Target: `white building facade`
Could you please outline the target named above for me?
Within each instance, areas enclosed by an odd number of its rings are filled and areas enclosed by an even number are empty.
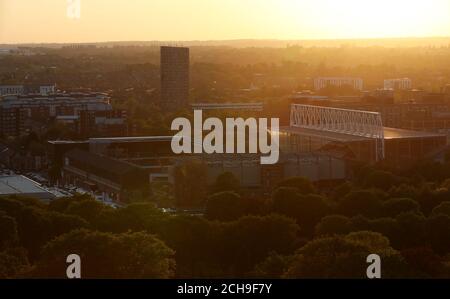
[[[412,80],[408,78],[399,78],[397,79],[388,79],[384,80],[384,89],[401,90],[408,90],[412,88]]]
[[[342,87],[343,86],[350,86],[354,88],[356,90],[363,90],[363,81],[361,78],[345,77],[319,77],[314,80],[314,86],[315,90],[319,90],[331,85],[332,86]]]
[[[25,90],[23,85],[0,85],[0,96],[7,95],[19,95],[24,94],[24,92]]]
[[[42,85],[36,85],[30,84],[32,85],[26,84],[28,85],[0,85],[0,96],[12,95],[16,95],[37,94],[44,95],[54,94],[56,91],[56,85],[54,84]]]

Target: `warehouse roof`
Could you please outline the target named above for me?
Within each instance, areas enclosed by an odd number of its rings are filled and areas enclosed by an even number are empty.
[[[123,175],[128,172],[138,169],[137,167],[129,163],[122,161],[117,160],[107,157],[95,154],[86,151],[75,149],[66,153],[67,157],[81,162],[85,165],[89,167],[94,167],[98,169],[102,169],[115,174],[119,175]]]
[[[24,176],[18,175],[9,175],[5,176],[0,176],[0,195],[21,195],[35,197],[35,198],[47,200],[56,197],[51,193],[43,188],[42,188],[40,184]]]

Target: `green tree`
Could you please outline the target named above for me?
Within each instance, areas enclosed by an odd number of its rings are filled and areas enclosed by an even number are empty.
[[[379,233],[369,232],[357,232],[344,236],[340,236],[326,237],[313,240],[298,250],[286,272],[284,277],[293,278],[366,278],[366,270],[367,266],[366,259],[368,255],[376,253],[380,255],[383,261],[383,277],[405,277],[407,274],[406,264],[400,254],[390,247],[388,239]]]
[[[290,187],[280,187],[273,193],[272,207],[272,211],[279,214],[285,215],[294,219],[295,219],[304,232],[311,235],[313,232],[315,226],[320,219],[328,214],[331,209],[326,200],[326,199],[318,195],[311,194],[305,195],[301,195],[298,193],[298,189]]]
[[[292,188],[296,188],[300,194],[307,194],[316,193],[316,190],[314,186],[309,179],[302,177],[293,177],[285,179],[278,183],[277,188],[283,187]]]
[[[394,186],[401,184],[404,180],[401,178],[389,172],[385,171],[382,171],[376,170],[371,172],[365,177],[364,186],[368,188],[377,188],[383,190],[388,190]]]
[[[420,205],[415,201],[411,199],[407,198],[393,198],[383,202],[382,205],[383,215],[387,217],[394,217],[402,213],[409,212],[420,212]]]
[[[224,224],[220,241],[215,249],[215,253],[221,264],[226,277],[239,277],[244,276],[251,272],[257,264],[261,262],[272,252],[285,255],[291,254],[298,243],[298,237],[299,227],[293,220],[283,216],[277,215],[269,215],[264,217],[256,216],[249,216],[241,218],[237,221]]]
[[[177,263],[176,274],[176,278],[203,278],[220,277],[223,273],[218,259],[220,259],[215,248],[223,246],[221,236],[222,224],[218,222],[211,222],[202,217],[179,215],[180,216],[166,218],[159,227],[158,234],[167,245],[175,251],[175,258]]]
[[[297,217],[296,216],[296,208],[298,204],[300,199],[300,194],[299,196],[297,188],[286,187],[279,187],[273,192],[272,196],[271,207],[273,212],[283,214],[293,218]]]
[[[78,216],[90,223],[94,223],[99,215],[101,214],[103,210],[107,210],[111,208],[100,202],[92,198],[82,199],[84,200],[73,201],[68,205],[64,213],[71,215]]]
[[[338,207],[338,211],[344,215],[349,216],[353,216],[362,215],[368,217],[376,217],[380,215],[382,205],[381,201],[376,192],[369,190],[365,190],[363,191],[353,191],[346,195],[339,203]]]
[[[246,208],[242,199],[238,194],[233,192],[228,191],[226,192],[221,192],[210,196],[206,203],[205,215],[207,219],[212,220],[227,221],[231,221],[236,220],[245,215]]]
[[[255,266],[255,269],[251,272],[250,276],[261,279],[278,279],[282,278],[288,267],[291,262],[292,257],[288,256],[282,255],[272,252],[265,260]]]
[[[68,208],[73,204],[76,203],[85,202],[94,199],[88,194],[75,194],[75,195],[68,197],[57,198],[51,201],[48,205],[48,210],[62,213],[66,213]]]
[[[14,218],[17,228],[19,244],[28,250],[30,260],[33,260],[39,256],[41,247],[51,239],[63,233],[68,232],[75,229],[88,227],[88,223],[84,220],[78,217],[64,214],[54,211],[48,210],[46,205],[33,199],[23,198],[7,198],[0,201],[0,208],[9,216]]]
[[[400,249],[415,247],[419,246],[422,244],[426,244],[426,234],[427,236],[426,227],[427,220],[422,214],[411,212],[399,214],[396,218],[396,222],[398,223],[398,227],[399,231],[396,235],[391,237],[391,241],[396,248],[402,248]]]
[[[414,277],[427,278],[442,278],[446,276],[446,271],[443,258],[438,255],[429,247],[422,246],[402,250],[401,253],[405,260],[408,264],[415,272]]]
[[[446,215],[441,214],[434,216],[432,216],[426,220],[426,234],[431,245],[434,251],[439,254],[446,254],[450,253],[450,217]]]
[[[18,278],[23,272],[28,270],[30,266],[25,249],[20,247],[12,247],[0,252],[0,279]]]
[[[392,187],[389,191],[389,197],[392,198],[406,198],[417,199],[419,192],[418,188],[415,187],[417,186],[405,184],[400,184],[402,185]]]
[[[380,233],[388,238],[391,242],[394,248],[398,248],[402,242],[401,228],[398,221],[392,218],[378,218],[374,219],[367,220],[368,226],[364,228],[364,229]]]
[[[339,201],[341,199],[345,196],[352,191],[353,187],[351,183],[349,182],[345,182],[333,190],[332,197],[335,201]]]
[[[311,235],[314,233],[314,229],[317,223],[325,216],[330,212],[331,208],[327,202],[326,198],[316,195],[310,194],[302,197],[301,195],[297,212],[297,222],[302,229],[307,233]]]
[[[173,276],[175,264],[173,258],[174,252],[155,236],[144,233],[125,233],[116,235],[112,234],[85,230],[76,230],[52,240],[43,249],[42,257],[37,264],[30,276],[57,278],[64,278],[66,274],[66,258],[69,254],[76,253],[82,258],[82,278],[109,278],[113,279],[128,278],[169,278]]]
[[[130,231],[138,232],[141,231],[152,233],[156,232],[159,227],[166,216],[152,203],[133,203],[135,204],[130,204],[125,207],[117,209],[110,209],[102,211],[95,224],[96,228],[102,231],[106,231],[110,232],[119,233]]]
[[[0,249],[1,250],[17,243],[19,239],[18,237],[17,224],[14,218],[11,217],[7,215],[2,211],[0,210]]]
[[[443,202],[449,201],[450,196],[450,192],[445,188],[441,188],[437,189],[431,184],[427,184],[421,187],[417,200],[421,207],[421,211],[426,215],[431,214],[432,210]]]
[[[320,221],[316,226],[315,231],[316,235],[320,236],[323,235],[348,234],[351,230],[351,224],[350,219],[344,216],[340,215],[331,215],[323,217]]]
[[[150,187],[151,189],[151,196],[152,200],[156,203],[158,207],[163,208],[171,208],[175,207],[175,200],[174,187],[172,184],[165,182],[153,182]]]

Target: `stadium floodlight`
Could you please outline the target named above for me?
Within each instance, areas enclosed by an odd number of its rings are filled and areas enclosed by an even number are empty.
[[[355,136],[370,138],[375,140],[376,154],[376,161],[383,160],[385,156],[384,135],[384,129],[380,113],[376,112],[365,111],[344,109],[316,106],[310,105],[292,104],[290,122],[291,127],[296,127],[331,132],[340,133]]]

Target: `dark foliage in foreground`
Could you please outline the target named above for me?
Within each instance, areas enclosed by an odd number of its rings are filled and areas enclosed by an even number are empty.
[[[450,194],[448,181],[437,179],[431,182],[424,179],[418,185],[407,177],[387,175],[390,181],[366,171],[367,175],[352,182],[347,182],[330,191],[320,190],[303,178],[293,178],[281,182],[270,198],[251,198],[242,192],[233,177],[228,174],[219,179],[205,201],[205,215],[167,214],[156,208],[153,202],[132,203],[122,208],[113,209],[87,196],[79,196],[57,199],[46,205],[34,199],[16,197],[0,198],[0,278],[24,277],[66,277],[66,257],[74,252],[82,257],[82,277],[99,278],[164,278],[177,277],[186,278],[237,277],[298,278],[365,277],[367,264],[365,260],[369,254],[376,253],[382,257],[383,277],[450,277]],[[192,192],[186,195],[192,197]]]

